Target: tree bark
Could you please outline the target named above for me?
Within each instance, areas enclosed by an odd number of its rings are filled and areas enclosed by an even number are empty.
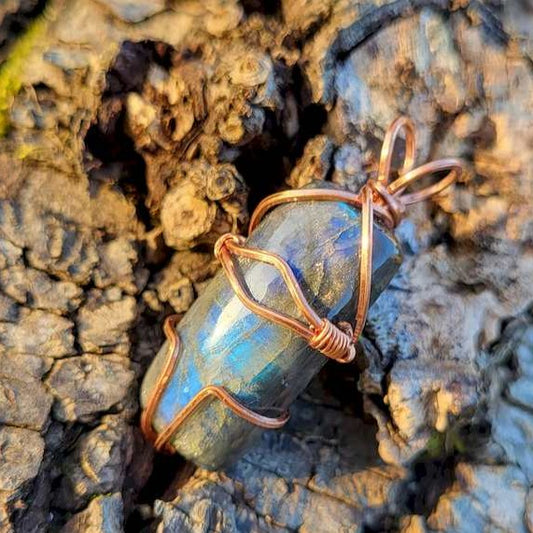
[[[84,0],[37,2],[12,1],[0,9],[0,132],[0,522],[2,531],[178,531],[182,532],[499,531],[533,530],[533,315],[533,127],[533,7],[530,2],[416,0],[235,2]],[[177,457],[156,456],[138,430],[138,388],[145,370],[162,343],[160,325],[165,314],[185,312],[218,269],[211,246],[221,233],[245,231],[251,209],[269,192],[327,179],[356,192],[376,165],[384,129],[399,114],[409,114],[418,127],[418,161],[445,156],[464,157],[470,169],[455,188],[432,202],[412,208],[397,233],[407,255],[400,273],[371,310],[357,364],[340,368],[331,362],[294,406],[290,423],[281,431],[267,432],[251,453],[223,472],[201,471]]]

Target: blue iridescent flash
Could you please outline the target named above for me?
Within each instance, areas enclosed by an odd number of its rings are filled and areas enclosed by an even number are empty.
[[[245,307],[236,296],[223,272],[219,272],[178,325],[181,347],[180,360],[163,395],[154,417],[154,428],[160,432],[188,402],[207,384],[223,385],[247,407],[258,410],[269,408],[287,408],[304,389],[328,359],[309,347],[306,341],[290,330],[260,317]],[[336,322],[342,320],[352,321],[356,307],[359,277],[360,211],[342,202],[319,202],[307,201],[279,206],[267,215],[247,241],[248,245],[277,253],[289,263],[309,302],[319,315]],[[200,407],[173,436],[170,443],[182,455],[205,468],[217,470],[250,447],[261,430],[240,418],[215,398]],[[238,263],[250,291],[259,302],[271,308],[301,319],[280,275],[273,267],[241,258]],[[376,299],[393,277],[402,261],[397,241],[389,231],[374,224],[372,302]],[[166,343],[157,355],[144,380],[141,393],[141,402],[144,406],[162,367],[168,347]]]

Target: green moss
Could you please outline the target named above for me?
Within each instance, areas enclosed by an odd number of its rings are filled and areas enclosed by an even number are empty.
[[[17,145],[16,149],[15,150],[15,157],[20,160],[24,160],[35,152],[35,147],[28,144],[20,143],[22,144]]]
[[[443,433],[435,431],[430,438],[426,447],[426,452],[430,457],[434,458],[457,453],[461,454],[466,452],[466,446],[458,428],[450,428],[448,431]]]
[[[19,37],[12,47],[6,60],[0,67],[0,137],[4,137],[7,133],[9,129],[9,110],[14,98],[21,88],[22,84],[22,75],[26,65],[26,61],[39,39],[43,36],[50,21],[49,10],[45,10],[45,13],[32,22],[25,33]]]
[[[445,434],[438,432],[434,432],[431,436],[426,446],[426,452],[431,458],[442,456],[445,448]]]

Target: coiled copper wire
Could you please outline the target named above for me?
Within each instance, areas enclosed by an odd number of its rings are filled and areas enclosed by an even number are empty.
[[[370,302],[372,275],[372,247],[374,215],[390,229],[395,228],[403,217],[407,206],[438,194],[460,177],[464,166],[459,159],[445,159],[434,161],[413,169],[416,149],[414,124],[407,117],[400,117],[391,124],[385,135],[376,179],[369,179],[358,194],[334,189],[305,189],[284,191],[265,198],[252,214],[249,231],[253,231],[265,214],[274,207],[282,204],[303,201],[331,201],[344,202],[361,210],[361,239],[359,253],[360,270],[358,299],[353,326],[347,323],[334,324],[325,318],[320,318],[307,301],[295,276],[287,262],[277,254],[256,248],[247,247],[243,237],[230,234],[222,235],[215,245],[215,255],[219,259],[233,289],[243,304],[261,317],[291,329],[307,341],[310,346],[330,358],[342,363],[348,363],[355,358],[355,345],[364,327]],[[165,449],[173,435],[192,413],[209,397],[217,397],[236,414],[254,425],[266,428],[280,428],[288,420],[288,413],[272,418],[257,413],[244,406],[224,387],[213,385],[205,386],[177,416],[157,435],[153,427],[153,417],[168,382],[178,362],[179,352],[179,338],[176,331],[175,317],[169,317],[165,323],[164,330],[170,345],[163,370],[154,387],[141,418],[141,427],[147,438],[155,443],[157,450]],[[305,322],[263,305],[255,300],[239,272],[233,257],[242,257],[269,264],[279,271],[293,299]],[[405,154],[395,180],[390,182],[394,150],[398,136],[403,130],[405,141]],[[423,178],[447,170],[445,176],[433,184],[410,193],[404,192],[408,186]]]

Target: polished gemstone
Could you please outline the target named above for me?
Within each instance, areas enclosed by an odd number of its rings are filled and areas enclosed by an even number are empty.
[[[219,272],[193,305],[178,325],[181,347],[180,360],[155,413],[154,426],[158,432],[205,386],[211,384],[222,385],[249,408],[258,409],[288,407],[328,359],[308,346],[306,341],[290,330],[259,317],[243,305],[234,293],[223,272]],[[343,203],[310,201],[283,205],[274,209],[266,216],[247,241],[249,245],[274,252],[286,259],[296,276],[308,301],[317,312],[335,322],[341,320],[352,321],[357,299],[359,272],[360,211]],[[171,439],[171,443],[177,451],[200,466],[216,470],[245,451],[262,431],[235,415],[217,399],[211,399],[192,415]],[[238,263],[249,289],[258,301],[269,307],[301,319],[280,275],[272,266],[239,258]],[[401,256],[397,242],[389,231],[374,223],[372,302],[376,299],[393,277],[401,262]],[[141,400],[144,406],[164,361],[167,350],[166,343],[156,357],[143,382]]]

